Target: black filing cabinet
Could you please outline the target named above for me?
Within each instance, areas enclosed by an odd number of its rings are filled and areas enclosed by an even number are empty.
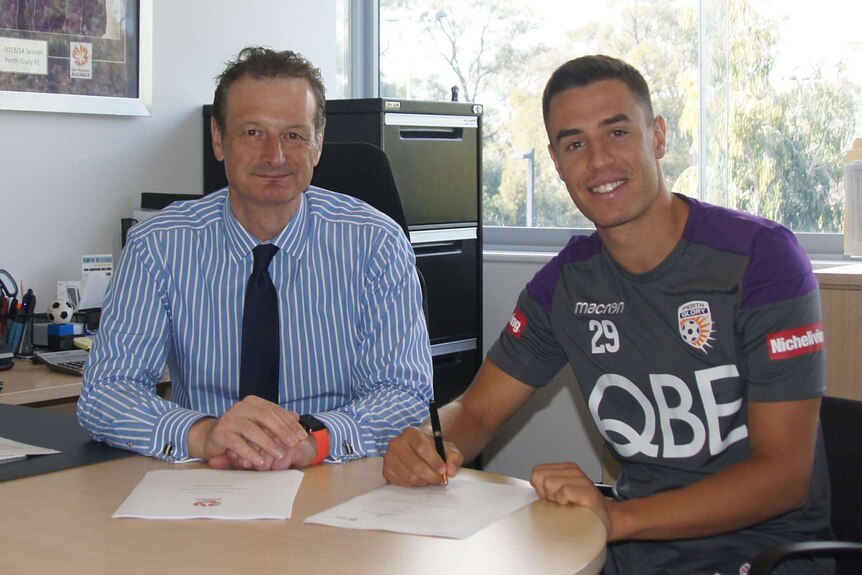
[[[382,148],[389,158],[404,209],[418,266],[426,281],[428,293],[429,328],[434,364],[435,394],[439,404],[447,403],[467,388],[481,363],[481,136],[482,106],[470,103],[375,99],[327,100],[327,123],[324,142],[367,142]]]

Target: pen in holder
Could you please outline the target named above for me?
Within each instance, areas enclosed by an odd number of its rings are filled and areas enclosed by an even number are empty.
[[[36,299],[32,289],[28,289],[22,299],[21,308],[22,313],[13,321],[13,329],[18,332],[17,340],[14,344],[10,343],[10,347],[17,356],[21,357],[28,358],[33,356],[33,316],[36,303]]]
[[[33,355],[33,317],[32,314],[24,317],[23,327],[21,333],[21,338],[16,355],[23,358],[31,358]]]
[[[17,355],[23,335],[24,329],[24,323],[18,319],[14,319],[8,323],[6,342],[12,352]]]

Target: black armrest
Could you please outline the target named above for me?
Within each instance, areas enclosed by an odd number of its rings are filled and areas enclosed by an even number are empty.
[[[747,575],[765,575],[771,573],[772,569],[785,560],[793,557],[807,555],[858,555],[862,558],[862,544],[853,542],[835,541],[816,541],[812,542],[793,543],[775,546],[760,553],[753,563]]]

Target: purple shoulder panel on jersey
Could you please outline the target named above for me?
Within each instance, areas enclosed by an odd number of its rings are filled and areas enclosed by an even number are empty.
[[[597,233],[588,236],[576,235],[572,237],[564,248],[550,261],[538,271],[528,283],[526,288],[531,297],[549,313],[550,313],[555,290],[560,278],[564,266],[573,262],[585,261],[601,253],[603,244]]]
[[[791,231],[782,225],[761,217],[701,202],[691,198],[683,197],[692,206],[683,237],[692,244],[704,245],[716,249],[744,255],[749,259],[743,282],[742,309],[748,309],[803,296],[817,289],[818,285],[812,270],[810,260]]]

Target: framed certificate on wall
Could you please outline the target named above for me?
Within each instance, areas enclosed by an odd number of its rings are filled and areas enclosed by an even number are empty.
[[[152,0],[0,0],[0,109],[119,115],[148,115],[151,95],[152,23]]]

